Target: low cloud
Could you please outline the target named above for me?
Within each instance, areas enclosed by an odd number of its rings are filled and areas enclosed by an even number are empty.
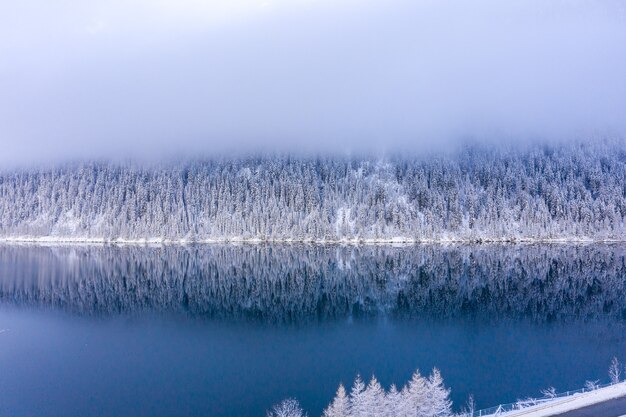
[[[230,150],[278,149],[347,151],[362,148],[376,149],[429,147],[461,138],[558,138],[589,136],[623,136],[626,132],[626,21],[624,7],[618,1],[427,1],[393,1],[207,2],[86,2],[78,6],[29,0],[0,6],[0,130],[2,146],[0,164],[85,157],[212,153]]]

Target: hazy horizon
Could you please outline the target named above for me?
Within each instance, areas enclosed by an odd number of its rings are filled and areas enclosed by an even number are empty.
[[[221,152],[288,151],[336,152],[426,150],[467,139],[489,141],[558,140],[606,137],[626,138],[626,15],[624,5],[616,1],[518,1],[505,3],[489,0],[466,3],[459,1],[293,1],[120,1],[53,4],[39,0],[0,4],[0,129],[3,138],[0,167],[87,158],[149,157],[210,155]]]

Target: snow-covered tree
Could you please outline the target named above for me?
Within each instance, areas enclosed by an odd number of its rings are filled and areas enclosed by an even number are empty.
[[[364,401],[366,405],[367,413],[367,417],[384,417],[385,413],[385,392],[378,381],[374,375],[370,381],[364,392]]]
[[[365,386],[360,376],[361,375],[357,375],[351,390],[350,395],[350,417],[368,417],[368,407],[367,398],[365,394]]]
[[[306,417],[306,413],[302,409],[298,401],[294,399],[286,399],[281,402],[273,407],[272,410],[267,413],[267,417]]]
[[[398,390],[395,384],[392,384],[386,394],[385,399],[385,417],[404,417],[408,416],[408,412],[405,408],[402,399],[402,394]]]
[[[350,401],[347,395],[343,384],[340,384],[335,397],[330,405],[324,410],[323,417],[350,417]]]
[[[427,413],[432,409],[434,405],[431,400],[430,386],[427,379],[422,376],[418,370],[415,370],[405,389],[402,390],[402,402],[407,411],[409,416],[420,417],[424,417],[428,415]]]
[[[387,393],[373,375],[366,387],[358,374],[348,397],[342,384],[340,385],[336,395],[328,407],[324,410],[323,417],[449,417],[453,415],[451,410],[452,404],[449,398],[450,390],[444,387],[443,380],[439,371],[435,368],[430,376],[425,378],[417,371],[413,374],[411,379],[405,387],[400,391],[393,384]],[[271,417],[279,416],[276,410],[290,410],[296,408],[301,412],[299,408],[290,403],[283,402],[274,408],[274,413]]]
[[[265,155],[247,157],[213,158],[148,165],[113,162],[85,162],[35,170],[25,169],[0,172],[0,237],[35,237],[42,236],[101,239],[134,239],[153,238],[183,240],[229,239],[296,240],[380,239],[493,240],[570,238],[623,239],[626,235],[626,147],[620,140],[543,146],[521,146],[509,149],[469,144],[450,154],[421,156],[406,154],[383,158],[365,157]]]
[[[434,368],[430,376],[429,376],[427,385],[429,393],[427,402],[428,406],[427,416],[436,417],[446,417],[452,415],[452,402],[449,400],[450,390],[446,388],[443,383],[443,379],[438,369]]]
[[[608,372],[611,383],[615,384],[621,381],[621,365],[617,358],[613,357],[610,367]]]
[[[557,396],[557,392],[555,387],[550,387],[541,391],[542,395],[546,398],[554,398]]]

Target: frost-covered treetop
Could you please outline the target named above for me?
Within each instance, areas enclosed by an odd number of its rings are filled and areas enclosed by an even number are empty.
[[[626,236],[626,150],[620,144],[558,145],[514,149],[467,147],[457,153],[427,157],[391,157],[384,159],[361,157],[312,157],[268,156],[183,162],[148,167],[130,164],[97,162],[76,164],[41,170],[25,170],[0,174],[0,237],[34,238],[41,237],[106,240],[114,239],[225,240],[233,239],[338,241],[394,240],[398,241],[445,240],[595,239],[625,240]]]

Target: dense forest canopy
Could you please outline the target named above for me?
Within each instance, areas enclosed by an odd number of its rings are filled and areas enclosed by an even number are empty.
[[[11,171],[0,174],[0,237],[49,237],[106,240],[120,239],[219,240],[237,239],[326,241],[347,240],[425,240],[604,239],[623,240],[626,235],[626,149],[620,141],[564,145],[507,147],[466,146],[455,152],[417,156],[388,156],[383,158],[338,156],[268,156],[207,159],[148,166],[134,163],[104,162],[73,163],[53,168]]]

